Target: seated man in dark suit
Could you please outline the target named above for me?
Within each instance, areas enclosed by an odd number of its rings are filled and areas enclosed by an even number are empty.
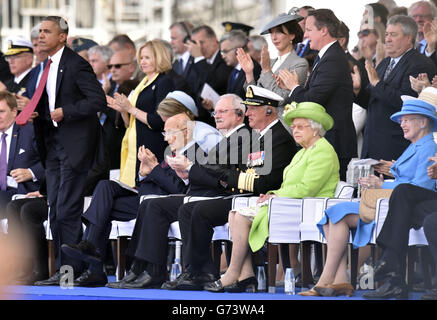
[[[220,51],[225,63],[229,66],[234,68],[230,75],[228,80],[227,93],[234,93],[244,99],[246,92],[244,86],[246,82],[246,76],[237,59],[236,50],[241,47],[246,52],[248,52],[247,43],[248,45],[248,38],[244,32],[240,30],[232,30],[223,36],[220,42]],[[253,59],[254,69],[253,73],[255,82],[257,81],[261,72],[261,65]]]
[[[90,206],[83,215],[84,222],[87,226],[84,236],[84,240],[77,245],[71,244],[64,244],[61,249],[68,255],[76,259],[89,263],[89,268],[74,283],[78,286],[104,286],[107,282],[107,278],[103,271],[103,265],[106,245],[111,229],[111,220],[129,221],[136,218],[139,202],[139,198],[143,195],[160,195],[184,193],[187,189],[186,185],[169,166],[166,160],[159,164],[154,154],[143,146],[139,148],[138,157],[140,161],[139,176],[136,186],[137,193],[130,189],[126,188],[114,181],[108,180],[100,182],[95,189]],[[193,148],[197,146],[194,142],[192,136],[187,129],[187,118],[176,115],[168,119],[165,124],[166,139],[169,143],[172,152],[190,156],[196,154]],[[178,144],[173,144],[173,134],[183,129],[183,138],[178,140]]]
[[[25,91],[27,83],[29,79],[29,72],[31,71],[33,62],[33,52],[32,43],[20,37],[11,37],[8,39],[9,45],[8,50],[5,54],[5,58],[9,65],[10,71],[14,77],[7,80],[4,84],[0,82],[0,90],[5,89],[13,93],[23,94]]]
[[[7,91],[0,91],[0,125],[1,141],[0,164],[0,212],[3,212],[6,205],[11,199],[14,194],[24,194],[38,190],[41,182],[44,178],[44,171],[36,145],[34,134],[33,125],[29,123],[22,127],[14,123],[17,115],[17,104],[16,99],[13,94]]]

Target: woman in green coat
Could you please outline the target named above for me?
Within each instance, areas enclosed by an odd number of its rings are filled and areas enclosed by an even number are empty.
[[[311,102],[303,102],[298,104],[287,105],[283,116],[284,120],[291,128],[294,140],[303,147],[293,158],[290,164],[284,169],[283,182],[280,188],[261,195],[258,200],[256,208],[243,209],[236,212],[232,211],[229,216],[229,225],[233,243],[233,247],[230,266],[220,280],[205,285],[205,290],[217,292],[227,291],[232,292],[242,292],[257,286],[253,271],[250,248],[254,253],[263,246],[268,236],[268,206],[263,204],[273,197],[303,198],[308,197],[333,197],[337,185],[339,181],[339,163],[337,155],[330,143],[323,137],[326,132],[332,128],[334,121],[321,105]],[[297,263],[297,244],[292,257],[292,267]],[[255,214],[254,218],[249,215]]]

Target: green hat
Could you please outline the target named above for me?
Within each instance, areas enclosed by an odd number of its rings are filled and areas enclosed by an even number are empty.
[[[323,128],[327,131],[331,129],[334,125],[334,121],[330,115],[326,111],[324,107],[319,104],[312,102],[303,102],[299,103],[293,102],[290,104],[286,105],[283,114],[283,118],[286,124],[290,126],[294,118],[305,118],[310,119],[321,124]]]

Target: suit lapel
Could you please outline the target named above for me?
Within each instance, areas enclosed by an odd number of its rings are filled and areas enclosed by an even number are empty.
[[[61,81],[62,83],[63,76],[65,72],[66,67],[66,63],[67,57],[66,59],[67,54],[67,50],[69,50],[66,46],[65,48],[61,58],[58,69],[57,79],[56,84],[56,96],[58,96],[58,92],[60,87]]]
[[[10,146],[9,150],[8,165],[7,172],[10,172],[12,168],[12,166],[15,160],[17,144],[19,131],[19,126],[15,124],[14,123],[13,129]]]
[[[187,64],[184,70],[183,71],[183,76],[185,79],[188,75],[192,66],[194,59],[191,55],[188,60]]]
[[[397,62],[393,69],[389,74],[386,80],[386,82],[390,82],[396,75],[399,71],[401,69],[403,69],[403,64],[404,64],[406,59],[409,59],[409,55],[413,54],[415,50],[413,49],[411,49],[403,55],[401,59]],[[391,59],[389,57],[387,65],[384,69],[384,74],[389,64]],[[384,75],[383,73],[381,79],[383,79]]]

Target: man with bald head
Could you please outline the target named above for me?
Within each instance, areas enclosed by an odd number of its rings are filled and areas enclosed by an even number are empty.
[[[62,247],[63,252],[73,258],[89,264],[88,269],[74,282],[74,286],[104,286],[107,282],[107,278],[103,271],[103,263],[105,259],[106,244],[111,230],[112,220],[129,221],[136,218],[139,205],[139,197],[150,194],[157,195],[178,194],[186,192],[187,186],[177,175],[165,161],[158,163],[154,154],[143,146],[140,146],[138,153],[140,164],[136,186],[136,191],[124,188],[115,181],[107,180],[100,181],[93,193],[93,197],[90,205],[83,215],[84,222],[87,226],[83,240],[77,245],[65,243]],[[168,154],[184,154],[188,156],[195,154],[194,145],[190,131],[186,130],[189,119],[185,113],[169,118],[165,123],[166,140],[170,147]]]

